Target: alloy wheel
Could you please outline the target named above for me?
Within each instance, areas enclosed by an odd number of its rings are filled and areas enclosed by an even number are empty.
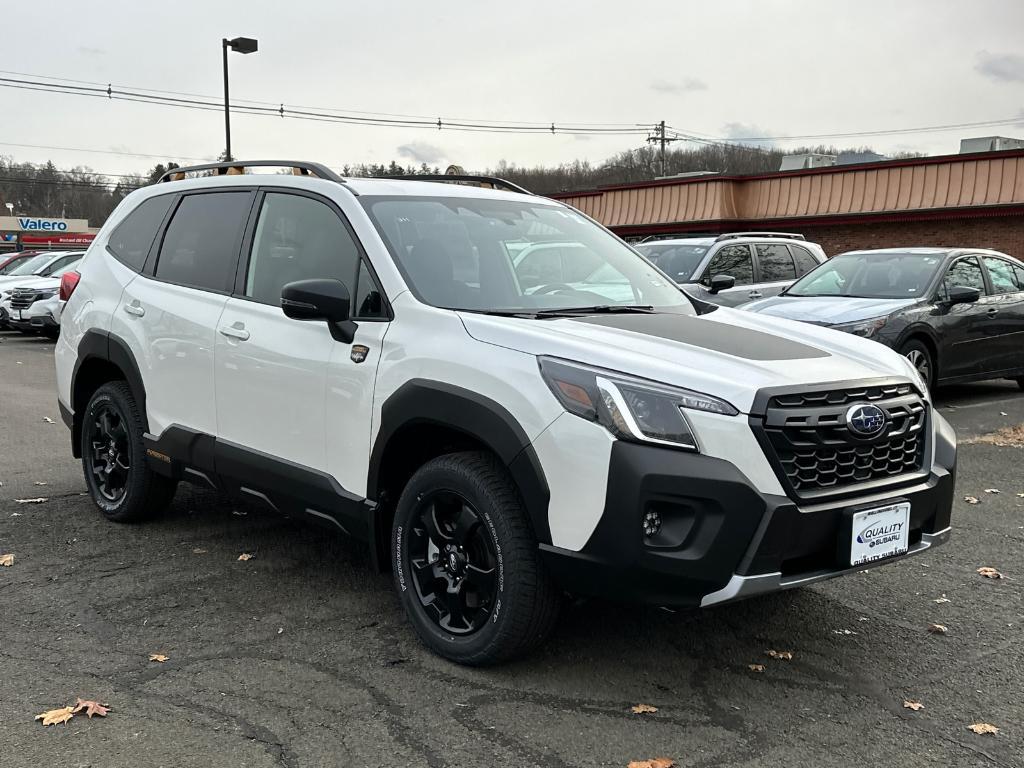
[[[89,451],[87,456],[88,468],[94,479],[96,488],[103,498],[111,502],[117,502],[124,496],[131,471],[129,437],[127,428],[121,414],[110,405],[105,404],[98,407],[93,413],[93,417],[88,427]]]
[[[930,386],[931,380],[931,363],[926,353],[918,349],[912,349],[907,352],[906,357],[916,369],[926,383]]]
[[[453,491],[435,491],[419,497],[410,537],[409,547],[411,570],[418,599],[426,614],[432,621],[446,631],[456,635],[469,635],[484,626],[491,614],[496,596],[498,568],[495,544],[481,516],[465,498]]]

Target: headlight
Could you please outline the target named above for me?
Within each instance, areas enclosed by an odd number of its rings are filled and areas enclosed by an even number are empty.
[[[848,333],[865,338],[871,338],[887,323],[888,317],[886,316],[857,322],[830,326],[832,329]]]
[[[59,289],[47,289],[49,290],[40,291],[37,295],[37,300],[43,299],[47,299],[51,298],[57,294]]]
[[[683,409],[695,410],[732,416],[738,414],[738,410],[725,401],[711,396],[610,371],[548,357],[539,357],[539,363],[542,376],[560,403],[571,413],[603,425],[616,437],[627,440],[667,445],[693,451],[697,451],[697,440]]]

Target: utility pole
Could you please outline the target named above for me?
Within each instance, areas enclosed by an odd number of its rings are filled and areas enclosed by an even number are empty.
[[[666,122],[663,120],[654,126],[654,134],[649,136],[645,139],[649,142],[657,142],[660,146],[660,176],[666,176],[666,144],[679,140],[678,137],[667,137],[666,132]]]

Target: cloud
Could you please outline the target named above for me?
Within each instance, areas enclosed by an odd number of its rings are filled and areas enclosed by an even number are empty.
[[[1024,56],[1013,54],[993,54],[986,51],[982,51],[977,54],[978,62],[975,66],[975,70],[991,80],[1001,82],[1024,82]]]
[[[446,151],[435,145],[425,142],[415,141],[410,143],[401,145],[396,149],[399,157],[411,160],[418,163],[434,164],[446,159],[447,157]]]
[[[651,89],[657,92],[667,94],[678,94],[704,90],[708,90],[708,85],[702,80],[695,78],[688,77],[678,81],[668,81],[659,79],[651,83]]]
[[[82,54],[92,56],[96,56],[105,55],[106,51],[103,49],[93,47],[85,46],[78,46],[78,52]]]
[[[739,122],[730,122],[723,125],[722,132],[724,138],[729,141],[746,144],[773,144],[773,132],[756,124]]]

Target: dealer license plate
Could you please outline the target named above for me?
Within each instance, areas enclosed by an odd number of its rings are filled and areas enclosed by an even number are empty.
[[[911,506],[909,502],[899,502],[887,506],[856,512],[852,518],[852,534],[850,564],[855,566],[906,553],[909,548],[909,515]]]

